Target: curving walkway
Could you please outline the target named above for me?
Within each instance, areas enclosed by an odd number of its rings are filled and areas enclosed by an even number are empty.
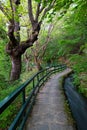
[[[66,69],[66,70],[58,74],[51,76],[51,77],[47,83],[46,83],[44,87],[42,87],[36,99],[35,106],[33,108],[31,115],[27,121],[25,130],[74,130],[74,126],[72,124],[68,123],[67,116],[66,112],[65,114],[64,105],[64,94],[63,96],[61,88],[62,86],[60,81],[61,79],[61,77],[65,75],[71,71],[70,69]]]

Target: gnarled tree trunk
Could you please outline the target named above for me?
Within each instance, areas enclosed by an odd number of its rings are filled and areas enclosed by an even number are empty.
[[[21,56],[16,56],[18,57],[12,56],[11,57],[12,67],[11,71],[10,80],[13,81],[19,79],[21,71]]]
[[[42,70],[42,67],[39,60],[37,56],[34,56],[35,61],[38,71]]]
[[[29,18],[31,23],[32,31],[29,36],[29,37],[26,41],[20,42],[20,17],[22,13],[20,12],[19,14],[19,6],[21,1],[19,0],[9,0],[10,4],[10,8],[6,7],[3,2],[0,2],[0,9],[8,19],[9,21],[8,31],[9,43],[7,44],[6,51],[7,53],[11,58],[12,63],[11,78],[9,79],[14,80],[15,80],[19,78],[20,77],[21,67],[21,58],[22,54],[26,51],[26,49],[32,46],[33,46],[34,43],[38,38],[39,33],[42,22],[47,12],[51,9],[52,9],[55,3],[55,0],[51,1],[50,2],[48,6],[43,6],[42,1],[38,1],[36,9],[36,14],[33,12],[33,8],[32,4],[33,2],[32,0],[28,0],[28,12]],[[42,68],[39,63],[37,63],[39,71]],[[40,19],[39,21],[39,17],[40,15]],[[35,18],[34,15],[34,13],[35,14]],[[42,12],[42,17],[41,15]],[[30,27],[30,22],[29,25]],[[10,14],[9,12],[10,10]]]

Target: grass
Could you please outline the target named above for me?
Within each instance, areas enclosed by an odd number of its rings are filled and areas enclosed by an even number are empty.
[[[82,94],[83,96],[87,98],[87,86],[86,88],[87,84],[87,60],[86,59],[87,55],[85,52],[84,55],[73,54],[69,60],[70,65],[68,66],[72,67],[72,68],[74,71],[75,72],[74,77],[74,84],[76,87],[78,92]]]
[[[14,119],[17,113],[20,109],[22,104],[22,95],[20,94],[12,104],[11,102],[11,104],[0,116],[0,130],[7,130],[9,126]],[[6,87],[1,90],[3,91],[0,91],[0,100],[2,100],[12,92],[14,91],[23,83],[28,79],[34,75],[37,71],[36,69],[33,69],[33,71],[26,73],[27,72],[22,73],[20,79],[11,84],[11,83],[8,82]],[[26,96],[28,96],[32,88],[32,83],[30,83],[27,87],[26,92]]]
[[[61,89],[61,94],[64,95],[65,102],[64,103],[64,108],[65,112],[67,115],[67,120],[70,125],[75,126],[75,121],[72,115],[72,114],[69,103],[67,99],[66,95],[64,91],[64,88],[63,87],[59,88]],[[60,83],[62,87],[63,85],[64,78],[63,76],[60,80]]]
[[[0,102],[2,100],[12,92],[14,91],[22,84],[28,79],[34,75],[37,71],[36,69],[31,70],[33,71],[27,72],[22,73],[20,79],[15,81],[16,82],[10,83],[11,82],[6,82],[3,86],[5,87],[1,88],[0,89]]]
[[[72,115],[72,114],[68,100],[66,99],[64,103],[64,107],[65,111],[67,114],[67,118],[68,122],[70,125],[74,125],[75,127],[75,121]]]

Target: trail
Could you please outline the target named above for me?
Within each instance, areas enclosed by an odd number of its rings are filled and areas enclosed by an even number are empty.
[[[67,119],[67,115],[64,109],[65,109],[64,106],[65,98],[63,94],[62,93],[62,89],[61,91],[62,86],[61,81],[61,77],[67,74],[71,71],[70,69],[66,69],[66,70],[60,73],[58,73],[55,75],[51,76],[51,77],[48,81],[41,89],[37,96],[35,104],[32,111],[31,115],[27,121],[25,130],[75,130],[74,126],[72,125],[74,124],[70,124]]]

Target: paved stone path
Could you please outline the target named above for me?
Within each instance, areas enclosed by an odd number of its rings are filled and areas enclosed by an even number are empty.
[[[62,87],[60,82],[61,76],[62,76],[70,72],[71,71],[70,69],[66,69],[66,70],[58,74],[51,76],[51,77],[45,85],[46,86],[42,87],[36,99],[36,102],[34,107],[33,108],[32,113],[28,120],[27,119],[27,124],[25,130],[74,130],[74,129],[73,125],[69,124],[67,119],[67,115],[64,110],[64,96],[61,91],[61,87]]]

